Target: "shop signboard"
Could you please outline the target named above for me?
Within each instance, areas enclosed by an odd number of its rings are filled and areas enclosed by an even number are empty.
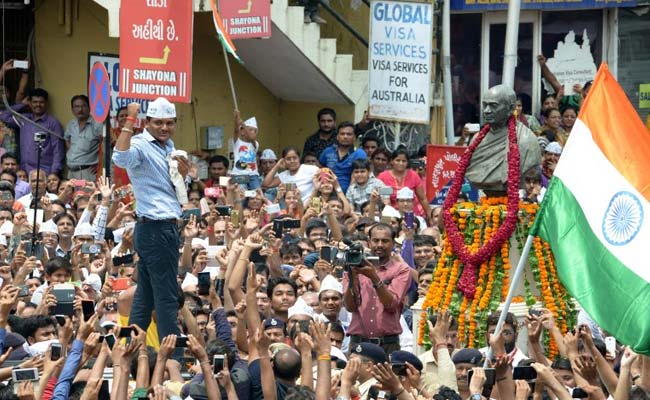
[[[193,1],[151,0],[130,0],[121,2],[120,13],[120,63],[121,67],[120,84],[120,96],[153,100],[159,97],[166,97],[169,101],[189,103],[191,92],[193,13]]]
[[[430,115],[431,62],[432,54],[432,32],[433,10],[431,4],[393,1],[376,1],[371,2],[370,23],[371,29],[369,51],[369,114],[371,118],[377,119],[415,123],[428,124]]]
[[[525,10],[546,10],[569,9],[598,9],[616,7],[633,7],[637,5],[636,0],[558,0],[554,1],[548,0],[522,0],[521,4],[521,8]],[[451,9],[457,11],[486,10],[507,10],[509,2],[508,0],[451,0]]]
[[[232,39],[267,38],[271,36],[271,4],[270,0],[227,0],[219,2],[219,12],[223,21],[224,27]]]

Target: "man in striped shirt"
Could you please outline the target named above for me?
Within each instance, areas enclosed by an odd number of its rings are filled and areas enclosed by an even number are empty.
[[[144,330],[150,325],[153,310],[155,310],[159,337],[163,338],[171,334],[180,335],[177,323],[178,297],[179,289],[177,279],[180,237],[177,222],[181,215],[181,206],[172,183],[169,168],[170,155],[175,149],[171,139],[176,127],[176,107],[165,98],[159,98],[149,104],[147,112],[147,122],[143,133],[133,137],[133,127],[139,111],[139,103],[128,104],[128,117],[115,146],[113,161],[117,166],[126,169],[131,180],[136,201],[137,222],[134,234],[134,246],[140,258],[137,268],[138,282],[129,321]],[[189,161],[184,158],[176,158],[181,176],[186,177],[189,170]]]

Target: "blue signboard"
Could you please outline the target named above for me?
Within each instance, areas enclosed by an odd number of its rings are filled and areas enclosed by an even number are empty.
[[[619,1],[613,0],[553,0],[522,0],[521,4],[521,8],[525,10],[542,10],[565,9],[598,9],[614,7],[633,7],[637,5],[637,0],[623,0]],[[451,0],[451,9],[459,11],[478,10],[506,10],[508,7],[508,0]]]

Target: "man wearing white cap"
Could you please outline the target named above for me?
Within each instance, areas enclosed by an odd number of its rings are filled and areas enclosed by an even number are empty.
[[[176,107],[166,99],[161,97],[148,104],[146,128],[142,134],[133,137],[133,129],[140,107],[138,103],[132,103],[127,106],[128,117],[115,146],[113,161],[117,166],[126,169],[133,186],[133,190],[136,201],[137,222],[134,233],[134,246],[139,256],[138,271],[138,284],[134,297],[129,322],[146,330],[150,324],[153,310],[155,310],[159,337],[163,338],[171,334],[181,334],[177,325],[178,291],[177,275],[179,256],[179,232],[177,221],[181,216],[181,205],[177,197],[170,174],[169,161],[171,153],[176,151],[171,137],[176,129]],[[189,161],[182,157],[175,157],[179,173],[186,179],[189,169]]]
[[[396,197],[398,210],[403,217],[406,212],[414,212],[414,206],[415,208],[414,199],[415,195],[414,191],[407,187],[405,187],[400,189],[397,193]],[[421,216],[415,215],[419,222],[419,226],[420,230],[426,228],[426,221]]]
[[[257,164],[257,152],[260,144],[256,141],[258,133],[258,127],[256,117],[251,117],[242,123],[239,110],[235,110],[235,128],[233,138],[235,142],[233,151],[234,161],[232,172],[233,176],[245,177],[246,181],[241,181],[240,185],[250,190],[261,188],[261,180]]]
[[[299,321],[312,321],[314,316],[313,310],[302,298],[298,298],[294,305],[288,309],[288,318],[287,329],[290,333],[292,329]]]

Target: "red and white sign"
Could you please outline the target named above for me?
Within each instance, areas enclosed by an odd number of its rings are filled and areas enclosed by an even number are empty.
[[[121,2],[120,17],[120,79],[119,96],[146,99],[154,99],[158,97],[164,97],[173,102],[190,103],[191,87],[193,19],[193,2],[189,0],[130,0]]]
[[[433,145],[427,145],[426,181],[426,194],[430,203],[443,188],[454,176],[460,160],[466,148],[457,146]]]
[[[266,38],[271,37],[271,7],[270,0],[226,0],[219,2],[220,10],[224,26],[229,36],[233,39]]]

